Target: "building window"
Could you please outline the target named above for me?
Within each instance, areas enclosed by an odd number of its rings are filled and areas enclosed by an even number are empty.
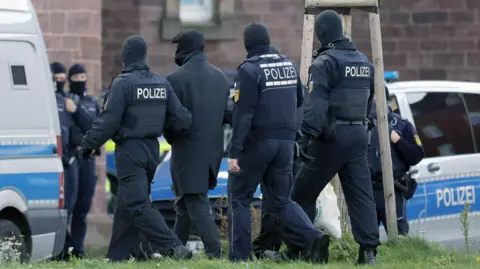
[[[213,0],[179,0],[179,17],[181,22],[185,25],[207,25],[213,23],[214,13],[214,5]]]
[[[166,6],[165,15],[162,19],[162,39],[167,40],[171,40],[180,32],[186,29],[195,29],[203,33],[206,40],[213,40],[217,41],[224,40],[233,40],[237,39],[236,31],[233,31],[238,27],[236,19],[235,6],[235,0],[165,0]]]

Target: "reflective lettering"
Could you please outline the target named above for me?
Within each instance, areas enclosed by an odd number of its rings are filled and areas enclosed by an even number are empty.
[[[454,188],[436,189],[437,203],[437,208],[439,208],[443,205],[445,207],[458,206],[462,206],[466,203],[471,204],[475,203],[475,185],[468,185],[466,186],[461,186]]]
[[[295,68],[291,66],[287,66],[285,67],[267,68],[263,69],[265,76],[267,81],[274,80],[278,80],[293,79],[297,78],[297,74]]]
[[[137,88],[137,99],[166,99],[167,97],[167,92],[165,88]]]
[[[370,76],[370,68],[366,66],[346,66],[345,71],[345,77],[362,77],[369,78]]]

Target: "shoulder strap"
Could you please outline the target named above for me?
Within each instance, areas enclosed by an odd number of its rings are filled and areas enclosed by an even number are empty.
[[[237,70],[247,62],[256,62],[260,60],[261,58],[262,60],[261,56],[257,55],[255,56],[251,56],[253,57],[248,58],[241,63],[237,68]]]

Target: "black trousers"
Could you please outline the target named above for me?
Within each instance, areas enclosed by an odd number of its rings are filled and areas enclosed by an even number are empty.
[[[185,245],[187,242],[190,234],[191,224],[195,225],[198,233],[205,247],[206,256],[213,258],[221,258],[221,247],[220,234],[218,228],[215,223],[211,208],[210,202],[207,193],[202,194],[186,194],[179,196],[175,202],[176,220],[174,230],[180,240]]]
[[[309,154],[316,159],[312,161],[302,163],[302,167],[296,177],[292,191],[292,200],[296,202],[302,207],[313,223],[315,217],[316,201],[320,193],[331,180],[338,173],[344,193],[352,228],[353,235],[357,243],[363,247],[374,248],[380,244],[376,210],[374,201],[372,184],[367,159],[368,136],[365,127],[361,125],[336,125],[336,140],[329,142],[324,142],[320,140],[315,140]]]
[[[259,257],[262,255],[265,250],[279,251],[283,242],[282,232],[280,220],[278,219],[277,215],[272,212],[268,211],[268,209],[262,202],[261,217],[261,226],[260,233],[253,243],[253,250],[256,256]],[[301,162],[301,158],[295,158],[293,166],[293,176],[295,177],[300,168]],[[263,191],[263,184],[261,184],[262,192],[265,196],[266,191]]]
[[[162,215],[151,203],[149,196],[150,185],[152,181],[159,160],[158,147],[158,139],[129,139],[117,143],[115,151],[115,158],[118,174],[119,183],[116,201],[116,208],[113,219],[112,236],[109,246],[107,256],[112,261],[120,261],[129,259],[130,255],[135,243],[139,242],[139,235],[142,234],[148,239],[148,246],[141,246],[155,253],[164,254],[175,247],[181,245],[181,243],[177,236],[169,229]]]
[[[409,232],[409,226],[408,221],[406,215],[406,201],[401,190],[395,189],[396,210],[397,218],[397,226],[399,235],[407,235]],[[387,226],[387,220],[383,187],[379,187],[374,189],[374,194],[376,206],[377,214],[378,225],[383,224],[386,232],[388,233]]]
[[[250,259],[253,252],[253,248],[251,240],[251,218],[250,205],[258,185],[262,184],[262,190],[263,196],[262,205],[266,210],[277,216],[281,224],[283,239],[290,245],[307,250],[312,249],[316,241],[322,238],[322,234],[314,227],[301,207],[290,199],[290,192],[293,179],[292,173],[294,141],[266,140],[246,143],[244,150],[239,158],[239,165],[242,170],[234,173],[230,172],[228,181],[229,205],[229,261],[242,261]]]

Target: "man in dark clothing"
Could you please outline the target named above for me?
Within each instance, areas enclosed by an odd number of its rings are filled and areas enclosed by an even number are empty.
[[[301,208],[289,198],[292,179],[293,153],[297,128],[296,111],[303,101],[303,88],[297,70],[287,57],[271,53],[269,33],[263,24],[252,23],[245,28],[244,35],[245,47],[248,53],[247,58],[238,68],[234,97],[235,105],[233,119],[233,131],[228,161],[229,167],[228,192],[229,210],[229,261],[242,261],[250,259],[252,254],[250,204],[259,183],[263,184],[263,203],[266,210],[278,216],[280,220],[284,239],[289,245],[294,245],[300,249],[303,257],[313,262],[324,262],[328,250],[321,247],[328,245],[328,237],[321,234],[313,225]]]
[[[176,219],[174,230],[184,245],[188,242],[191,225],[195,225],[200,237],[204,243],[206,255],[211,258],[221,258],[221,246],[219,230],[215,223],[207,193],[209,189],[213,189],[217,183],[217,177],[224,150],[223,143],[223,132],[224,115],[230,90],[227,78],[223,72],[208,62],[207,57],[203,52],[204,40],[203,34],[195,30],[186,30],[178,34],[172,42],[177,45],[175,61],[179,67],[177,71],[170,74],[166,78],[179,98],[180,102],[192,113],[193,123],[187,131],[176,132],[168,129],[165,130],[165,137],[172,146],[171,171],[174,188],[177,199],[175,203]]]
[[[380,244],[375,206],[367,159],[368,136],[365,121],[369,113],[374,94],[373,67],[365,55],[357,51],[353,43],[344,37],[341,19],[336,12],[329,10],[320,13],[315,22],[315,33],[322,46],[317,57],[309,68],[309,94],[304,110],[304,118],[301,126],[302,138],[300,145],[301,150],[311,156],[313,160],[306,159],[296,177],[292,191],[292,200],[296,201],[302,207],[313,222],[315,217],[316,201],[320,193],[337,173],[341,182],[349,212],[354,238],[360,244],[359,259],[360,264],[375,264],[375,248]]]
[[[266,250],[279,251],[281,247],[282,243],[281,225],[280,221],[276,215],[266,209],[263,203],[262,205],[261,215],[261,226],[260,233],[253,243],[253,250],[257,258],[261,258]],[[294,151],[294,163],[292,168],[293,176],[294,178],[301,165],[300,153],[298,147],[296,143]],[[299,129],[301,120],[303,115],[303,106],[300,106],[297,110],[297,129]],[[276,54],[281,54],[279,50],[274,45],[270,45],[271,53]],[[306,88],[304,85],[304,97],[307,93]],[[263,185],[261,182],[262,193],[266,193],[263,190]]]
[[[133,244],[139,239],[139,232],[149,239],[150,245],[143,247],[150,249],[155,254],[166,255],[182,259],[192,257],[192,253],[185,248],[175,234],[168,228],[162,215],[151,203],[149,196],[149,191],[159,160],[159,143],[157,138],[163,134],[163,129],[167,127],[177,130],[187,129],[191,123],[190,113],[181,104],[167,81],[162,77],[149,71],[149,67],[146,62],[147,46],[142,36],[129,36],[123,45],[122,55],[124,67],[122,74],[117,77],[114,82],[106,103],[105,109],[94,122],[92,128],[83,139],[80,152],[82,156],[89,156],[110,138],[116,143],[115,154],[115,161],[117,166],[119,184],[116,198],[117,204],[113,221],[112,235],[107,256],[112,261],[120,261],[129,259]]]
[[[62,148],[62,162],[64,170],[64,187],[65,209],[67,210],[68,218],[68,225],[71,226],[71,219],[77,198],[78,188],[78,167],[77,162],[73,161],[72,156],[72,149],[75,148],[75,142],[72,138],[72,129],[75,123],[73,115],[77,110],[77,106],[71,99],[67,97],[64,91],[64,87],[67,76],[65,66],[59,62],[55,62],[50,65],[54,81],[56,86],[55,93],[61,130]],[[63,251],[57,256],[52,259],[56,260],[69,260],[69,255],[68,250],[72,243],[71,240],[70,228],[67,229],[66,239]]]
[[[78,163],[78,186],[77,197],[73,211],[71,227],[71,241],[73,249],[72,254],[79,258],[86,256],[84,242],[87,230],[87,215],[90,210],[96,186],[96,166],[95,157],[91,156],[88,160]],[[86,131],[90,129],[93,122],[100,113],[100,107],[95,97],[88,95],[86,87],[87,75],[84,66],[75,63],[69,70],[68,74],[69,86],[69,90],[68,96],[74,101],[78,108],[74,116],[76,123],[72,131],[74,139],[77,142],[73,144],[72,152],[76,151],[76,147],[80,145],[81,140]]]
[[[419,163],[424,158],[424,150],[420,139],[413,125],[406,119],[402,118],[399,114],[395,113],[388,107],[388,114],[389,130],[391,142],[392,166],[395,185],[395,193],[398,233],[401,235],[407,235],[409,231],[409,225],[406,216],[406,201],[412,197],[416,189],[416,181],[409,176],[408,172],[411,167]],[[369,122],[373,122],[371,130],[371,140],[368,152],[368,161],[371,173],[378,220],[378,225],[383,224],[387,232],[387,226],[382,174],[379,138],[377,124],[375,102],[370,113]]]

